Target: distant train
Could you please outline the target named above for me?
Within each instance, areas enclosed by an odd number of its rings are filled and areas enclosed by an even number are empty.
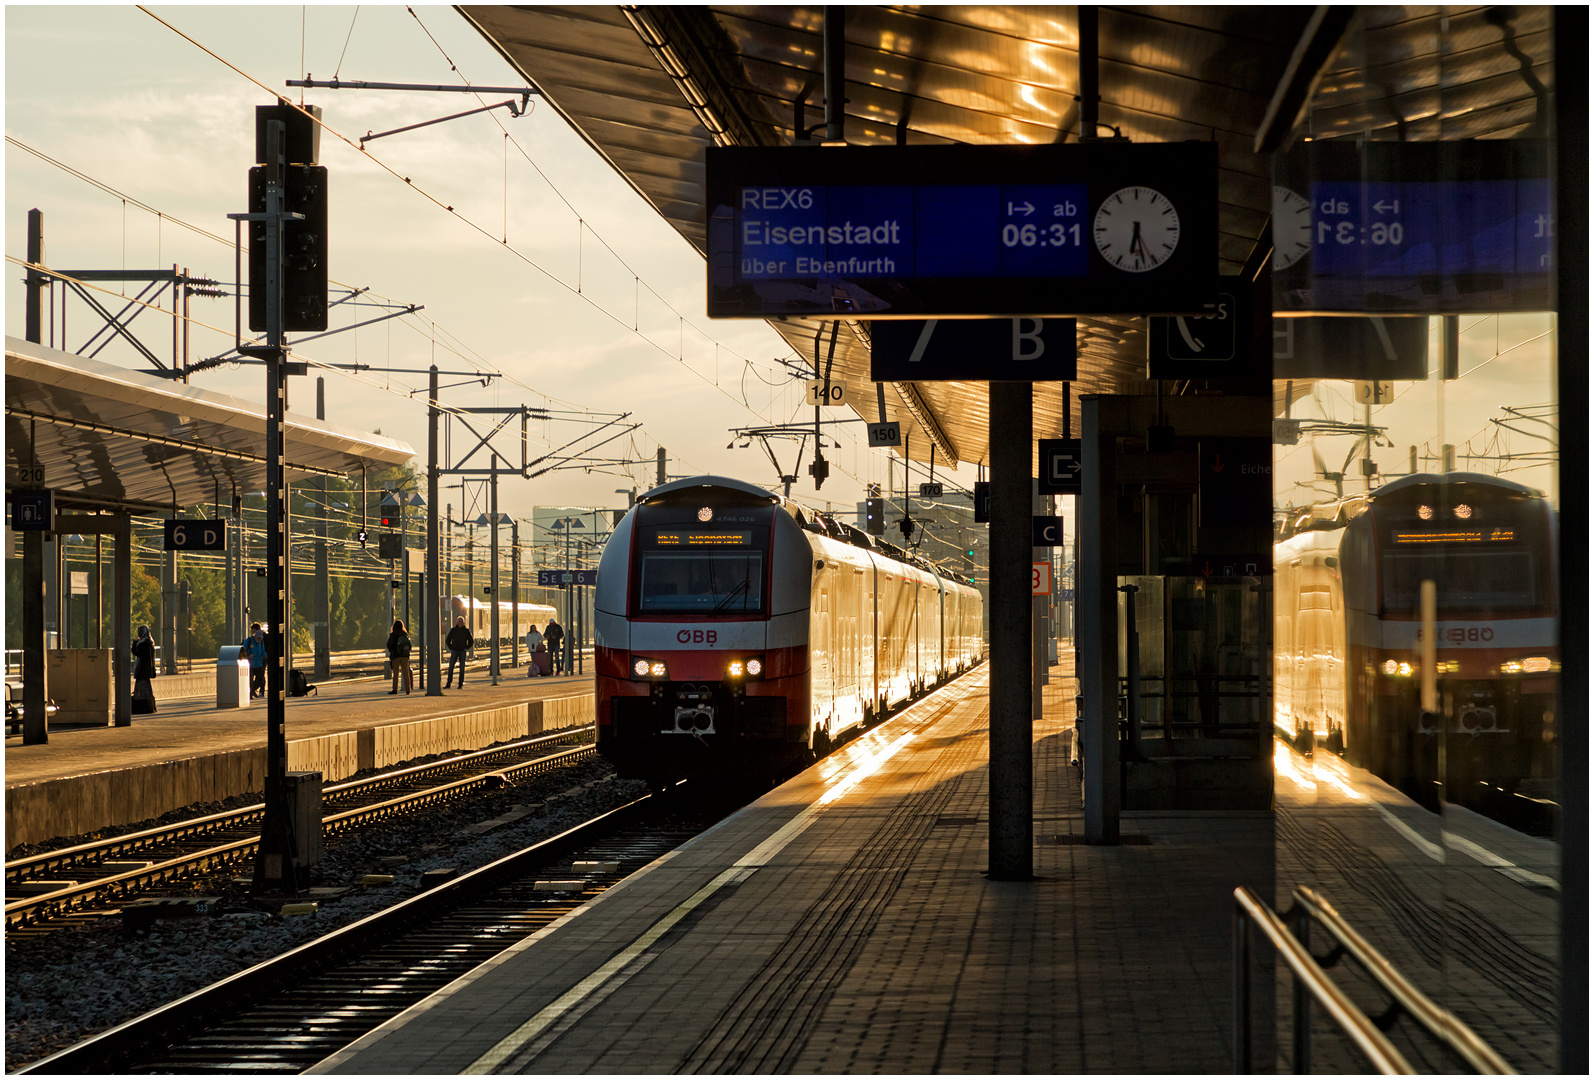
[[[648,492],[616,527],[602,554],[595,597],[597,742],[620,776],[659,782],[692,777],[783,777],[801,768],[891,707],[977,663],[983,655],[982,602],[976,589],[883,542],[739,480],[706,475],[667,484]]]
[[[556,610],[551,606],[526,602],[499,602],[499,641],[507,645],[513,637],[522,637],[529,626],[534,625],[540,630],[544,629],[549,620],[556,617]],[[464,616],[479,647],[490,647],[492,605],[467,596],[459,595],[443,598],[444,606],[449,614],[448,625],[453,626],[458,617]]]
[[[1429,804],[1436,798],[1434,781],[1443,780],[1447,800],[1462,801],[1481,782],[1513,791],[1526,780],[1554,776],[1559,654],[1556,635],[1554,523],[1549,503],[1538,491],[1493,476],[1457,472],[1402,478],[1371,493],[1298,514],[1275,546],[1275,713],[1277,726],[1298,745],[1326,747]],[[1435,630],[1438,708],[1432,715],[1421,709],[1421,585],[1426,579],[1436,583]]]

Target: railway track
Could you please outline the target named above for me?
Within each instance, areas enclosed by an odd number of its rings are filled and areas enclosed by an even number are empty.
[[[684,785],[664,795],[647,796],[230,977],[18,1070],[24,1073],[298,1073],[340,1049],[479,964],[585,903],[731,812],[753,796],[697,798]]]
[[[6,865],[6,933],[47,932],[73,917],[122,904],[144,893],[243,862],[254,854],[264,807],[255,805],[10,861]],[[489,787],[514,782],[584,761],[596,753],[590,741],[563,750],[555,747],[575,736],[587,737],[592,728],[581,727],[337,784],[323,789],[323,831],[328,837],[387,818],[438,805]]]

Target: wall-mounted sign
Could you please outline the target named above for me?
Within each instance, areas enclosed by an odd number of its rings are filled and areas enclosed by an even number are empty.
[[[1038,488],[1041,493],[1076,495],[1081,494],[1084,462],[1081,439],[1040,439],[1038,443]]]
[[[1023,317],[1010,319],[876,320],[871,329],[871,379],[875,381],[1074,381],[1077,377],[1077,344],[1075,319]]]
[[[54,510],[53,491],[49,489],[17,489],[12,490],[10,494],[12,506],[11,528],[16,531],[51,531],[54,523]]]
[[[1549,310],[1554,247],[1554,212],[1548,144],[1535,140],[1475,140],[1452,142],[1363,142],[1348,140],[1318,140],[1293,148],[1275,167],[1273,299],[1274,312],[1447,313]]]
[[[1217,254],[1217,152],[1211,143],[986,146],[709,148],[706,159],[709,223],[708,314],[714,317],[801,315],[895,316],[1129,314],[1194,311],[1212,290]]]

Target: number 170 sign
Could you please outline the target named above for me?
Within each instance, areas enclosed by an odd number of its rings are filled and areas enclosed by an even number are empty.
[[[1050,595],[1052,591],[1052,564],[1048,561],[1032,562],[1032,596]]]

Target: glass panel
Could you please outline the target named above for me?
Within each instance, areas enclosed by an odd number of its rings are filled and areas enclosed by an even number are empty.
[[[1558,644],[1555,621],[1558,424],[1555,317],[1548,309],[1553,233],[1549,8],[1362,8],[1330,63],[1293,143],[1275,158],[1275,314],[1275,436],[1274,697],[1278,903],[1301,885],[1318,891],[1405,976],[1475,1031],[1519,1071],[1555,1071],[1559,1033]],[[1465,1072],[1463,1062],[1406,1016],[1388,1032],[1419,1072]],[[1362,1071],[1366,1066],[1320,1012],[1313,1025],[1312,1071]],[[1349,962],[1331,972],[1368,1014],[1382,1014],[1390,997]],[[1288,994],[1280,992],[1279,1067],[1289,1068]]]
[[[686,554],[647,552],[642,555],[639,592],[639,610],[644,613],[745,613],[762,611],[763,562],[761,553],[710,554],[702,552]]]

